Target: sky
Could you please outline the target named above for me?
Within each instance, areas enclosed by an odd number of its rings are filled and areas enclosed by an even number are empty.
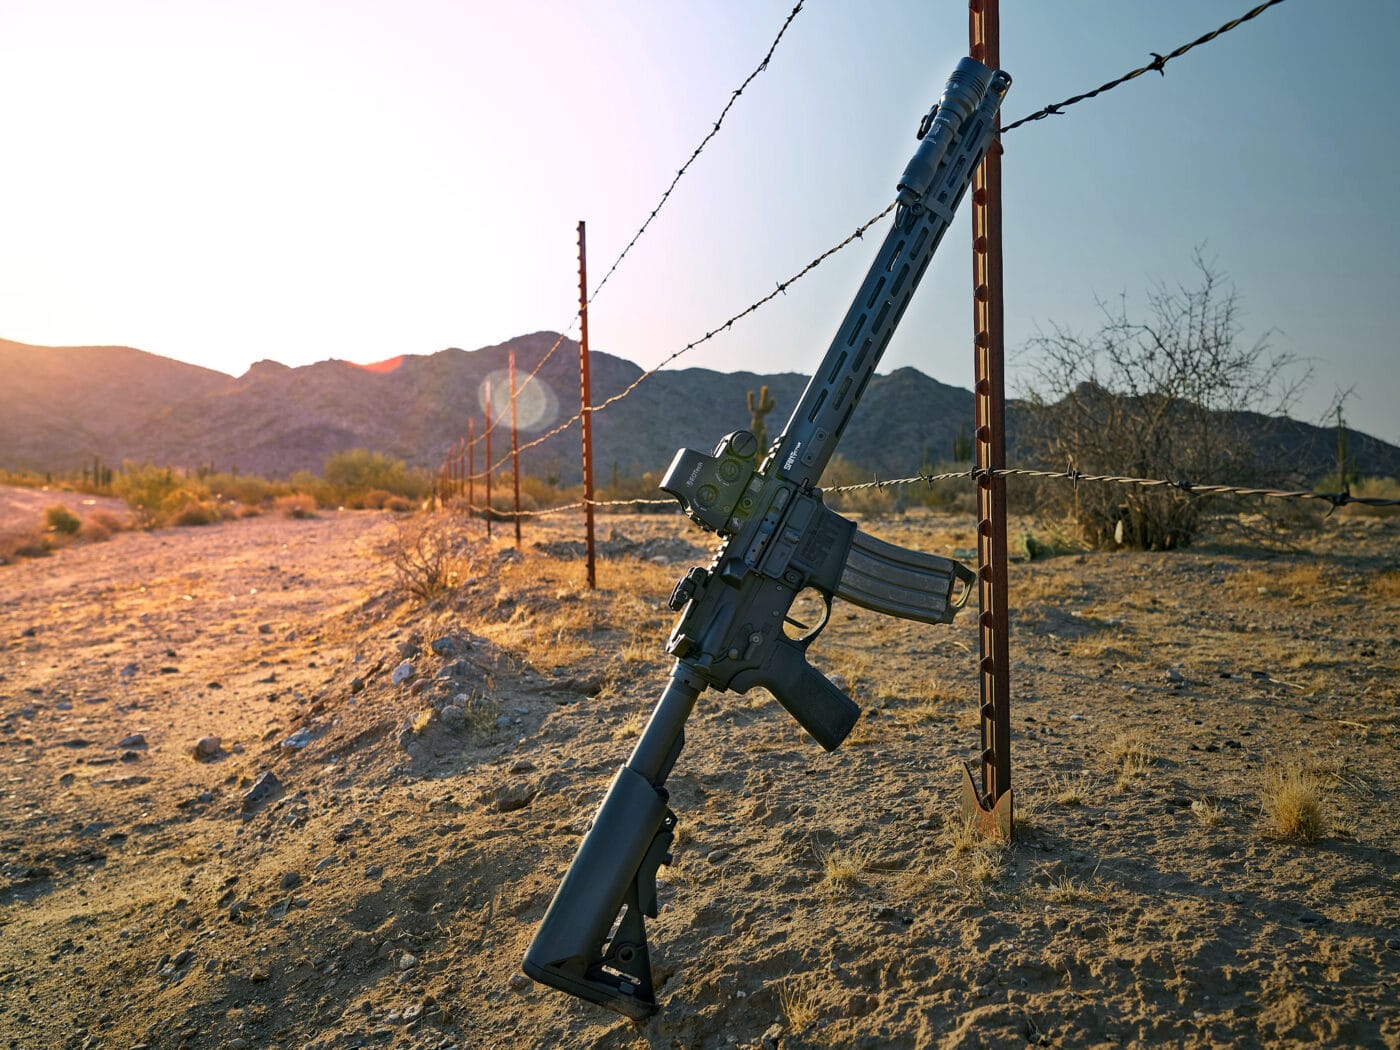
[[[330,358],[366,363],[453,346],[471,349],[574,324],[578,293],[576,223],[586,220],[590,284],[595,287],[775,37],[796,0],[699,0],[695,2],[520,0],[4,0],[0,19],[0,337],[40,345],[126,345],[237,375],[262,358],[297,365]],[[1197,251],[1229,278],[1239,299],[1244,338],[1308,361],[1314,376],[1292,414],[1318,422],[1341,390],[1351,426],[1400,443],[1400,250],[1393,52],[1400,43],[1400,5],[1387,0],[1289,0],[1155,73],[1006,136],[1003,168],[1006,322],[1010,393],[1026,393],[1035,366],[1032,339],[1054,325],[1091,333],[1102,318],[1096,303],[1123,295],[1135,311],[1152,285],[1194,285]],[[589,309],[591,346],[650,367],[766,294],[885,206],[915,145],[914,130],[967,46],[966,0],[806,0],[777,49]],[[1251,0],[1003,0],[1001,64],[1013,77],[1003,122],[1101,84],[1245,11]],[[867,234],[762,309],[670,366],[806,374],[819,362],[879,242]],[[940,249],[880,368],[911,365],[949,384],[972,386],[971,257],[966,208]]]

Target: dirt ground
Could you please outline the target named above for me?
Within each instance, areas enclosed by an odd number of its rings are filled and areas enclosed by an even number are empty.
[[[765,693],[702,695],[668,787],[679,824],[674,864],[661,870],[659,917],[647,924],[662,1011],[641,1025],[528,981],[519,961],[600,799],[665,683],[669,588],[688,565],[709,560],[707,539],[677,515],[601,517],[599,590],[586,589],[576,516],[527,524],[520,553],[502,527],[488,543],[473,522],[439,598],[411,601],[390,562],[404,524],[377,512],[325,512],[310,521],[267,516],[200,528],[130,533],[0,568],[0,1044],[11,1047],[840,1048],[1021,1046],[1400,1047],[1400,819],[1395,809],[1400,753],[1400,520],[1335,516],[1287,535],[1239,524],[1179,553],[1074,553],[1012,564],[1013,771],[1019,835],[1010,847],[969,834],[959,813],[959,764],[977,751],[976,633],[970,613],[949,628],[912,625],[842,606],[812,652],[866,710],[847,744],[827,755]],[[886,540],[970,557],[971,521],[922,513],[865,524]],[[1268,818],[1277,774],[1303,775],[1327,823],[1311,843],[1280,837]]]

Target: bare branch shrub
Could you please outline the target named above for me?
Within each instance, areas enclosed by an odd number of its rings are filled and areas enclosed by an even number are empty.
[[[1243,434],[1251,413],[1275,414],[1287,410],[1307,374],[1295,379],[1295,357],[1270,352],[1267,333],[1252,343],[1241,342],[1240,304],[1237,291],[1198,251],[1194,260],[1200,278],[1196,287],[1156,285],[1147,293],[1145,319],[1131,316],[1125,295],[1116,304],[1098,303],[1105,319],[1098,331],[1085,337],[1052,323],[1052,333],[1037,335],[1028,348],[1033,359],[1028,418],[1021,434],[1022,452],[1046,468],[1096,474],[1224,484],[1280,479],[1275,465],[1261,463]],[[1100,483],[1046,488],[1047,510],[1070,518],[1092,546],[1167,549],[1188,545],[1197,534],[1211,501],[1168,486],[1152,488]]]
[[[441,598],[471,577],[479,554],[479,542],[470,535],[459,519],[448,515],[432,515],[400,521],[390,548],[390,556],[398,585],[417,601],[428,602]]]

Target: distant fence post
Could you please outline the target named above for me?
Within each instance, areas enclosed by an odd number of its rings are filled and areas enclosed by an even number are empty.
[[[486,522],[486,532],[488,540],[492,535],[492,473],[493,465],[491,444],[492,420],[491,385],[488,378],[485,382],[485,408],[484,427],[485,449],[485,505],[484,514]]]
[[[468,422],[467,457],[466,478],[467,510],[468,517],[474,516],[474,506],[475,446],[474,420],[469,417]]]
[[[589,589],[596,589],[596,562],[594,516],[594,503],[590,375],[589,364],[586,265],[586,232],[584,220],[578,223],[579,275],[581,336],[580,345],[582,457],[583,465],[583,498],[586,534],[587,579]]]
[[[516,374],[516,363],[515,350],[510,350],[509,355],[509,373],[510,395],[512,460],[513,475],[514,519],[515,544],[518,551],[521,547],[520,491],[518,424]]]
[[[1010,768],[1010,714],[1008,589],[1005,478],[990,473],[1005,468],[1004,353],[1000,140],[994,138],[974,177],[972,199],[974,284],[975,438],[979,607],[981,752],[978,760],[966,765],[963,789],[963,816],[998,828],[1009,842],[1014,831]],[[995,69],[999,63],[999,0],[971,0],[969,7],[970,56]]]

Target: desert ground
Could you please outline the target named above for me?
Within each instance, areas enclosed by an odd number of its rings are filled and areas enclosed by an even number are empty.
[[[1332,514],[1279,531],[1261,520],[1234,521],[1183,552],[1069,552],[1011,565],[1014,843],[973,835],[959,815],[959,764],[977,752],[976,637],[971,613],[947,628],[907,624],[841,605],[812,654],[865,708],[851,739],[827,755],[765,693],[702,695],[668,787],[679,822],[674,864],[661,870],[659,918],[648,922],[661,1011],[641,1025],[533,983],[518,970],[523,953],[603,793],[665,683],[670,587],[687,566],[709,560],[709,539],[676,514],[601,516],[597,591],[586,588],[577,514],[527,522],[519,551],[509,526],[432,519],[455,545],[427,599],[409,593],[431,566],[395,563],[428,519],[325,510],[308,521],[267,515],[198,528],[124,533],[0,567],[0,1045],[18,1047],[784,1048],[1127,1047],[1400,1047],[1400,867],[1396,797],[1400,757],[1400,519]],[[968,559],[974,533],[967,517],[921,512],[862,523],[884,539]],[[1312,791],[1322,823],[1312,841],[1284,836],[1272,818],[1288,778]]]

